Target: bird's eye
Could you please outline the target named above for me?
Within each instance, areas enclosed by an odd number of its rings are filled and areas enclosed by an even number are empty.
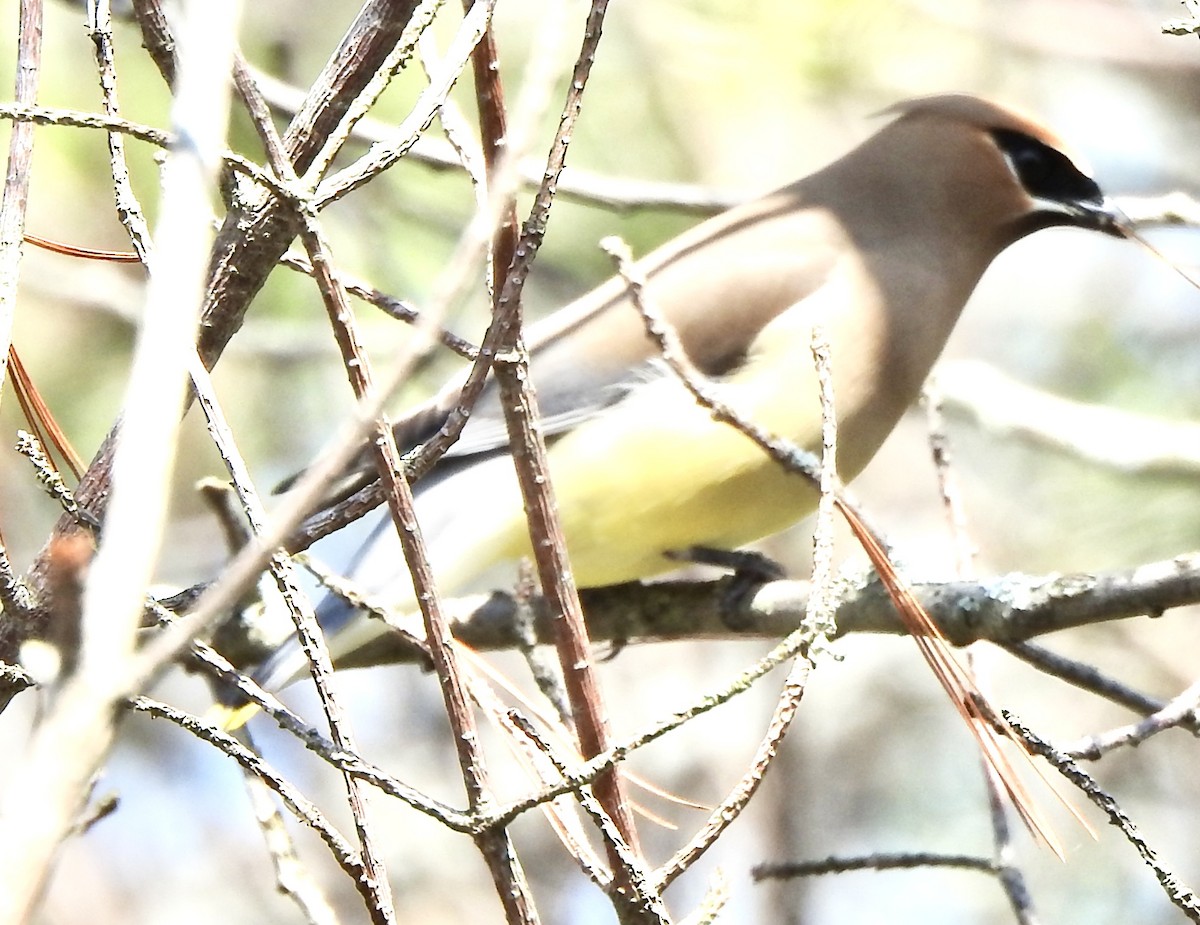
[[[1036,144],[1020,147],[1012,152],[1011,157],[1014,168],[1026,186],[1035,187],[1043,185],[1053,174],[1053,166],[1051,162],[1050,153],[1044,146]]]
[[[1034,197],[1059,201],[1089,201],[1099,203],[1103,197],[1096,182],[1080,171],[1066,155],[1041,141],[1021,132],[997,128],[990,133],[1024,188]]]

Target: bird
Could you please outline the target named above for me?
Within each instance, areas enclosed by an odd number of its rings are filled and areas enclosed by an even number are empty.
[[[828,342],[838,436],[837,467],[843,482],[859,474],[915,399],[982,274],[1007,246],[1043,228],[1074,227],[1121,237],[1125,229],[1084,163],[1047,127],[1014,108],[971,95],[945,94],[911,99],[882,111],[888,122],[846,154],[809,176],[708,219],[640,259],[636,271],[646,279],[646,296],[676,334],[689,363],[739,417],[813,452],[820,448],[821,408],[809,341],[818,324]],[[539,396],[551,478],[574,578],[581,589],[642,580],[679,568],[679,554],[694,548],[735,550],[783,530],[815,510],[819,496],[809,481],[783,468],[744,433],[713,416],[668,368],[621,279],[616,277],[528,328],[530,376]],[[532,552],[495,381],[488,381],[460,438],[428,476],[415,484],[416,505],[439,590],[445,595],[471,590]],[[348,577],[375,601],[400,610],[415,610],[415,599],[394,530],[384,515],[356,556]],[[316,610],[336,664],[351,663],[389,630],[330,593]],[[436,434],[458,397],[461,380],[454,379],[432,399],[394,421],[398,446],[413,448]],[[279,686],[303,674],[304,659],[295,642],[281,646],[258,673],[265,686]],[[365,462],[357,484],[372,477]]]

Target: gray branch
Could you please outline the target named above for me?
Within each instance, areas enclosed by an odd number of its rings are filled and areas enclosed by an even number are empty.
[[[1200,552],[1108,573],[1034,576],[1016,573],[977,581],[913,581],[913,592],[949,640],[959,646],[983,640],[1010,645],[1064,629],[1139,616],[1158,616],[1170,608],[1200,602]],[[781,638],[799,627],[808,607],[810,584],[804,581],[771,581],[730,607],[728,578],[711,581],[670,581],[651,584],[630,584],[582,592],[592,640],[618,643],[721,638]],[[514,598],[499,592],[446,602],[455,636],[477,650],[518,648]],[[905,632],[881,583],[865,577],[856,579],[843,578],[836,589],[835,610],[838,636],[863,632],[898,634]],[[360,655],[353,665],[419,661],[423,657],[392,636]],[[539,601],[533,603],[538,642],[549,642],[549,619]]]

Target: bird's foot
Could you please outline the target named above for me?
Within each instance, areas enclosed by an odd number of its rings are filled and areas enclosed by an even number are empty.
[[[751,596],[762,584],[784,578],[786,573],[780,564],[762,553],[749,550],[732,550],[701,546],[694,546],[681,550],[668,552],[668,557],[677,561],[714,566],[732,571],[729,582],[721,597],[719,607],[723,622],[733,631],[745,629],[744,608]]]

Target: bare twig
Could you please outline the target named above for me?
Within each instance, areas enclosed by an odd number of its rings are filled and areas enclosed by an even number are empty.
[[[435,820],[454,831],[473,835],[480,827],[469,815],[431,798],[368,762],[359,755],[342,749],[310,726],[247,678],[239,673],[221,656],[205,644],[195,642],[192,653],[210,674],[249,700],[253,700],[285,731],[335,769],[350,774]],[[218,747],[226,740],[212,737],[209,732],[224,732],[207,723],[200,721],[205,734],[201,737]],[[195,731],[190,721],[184,728]],[[168,617],[165,622],[174,622]]]
[[[178,124],[186,127],[189,146],[173,150],[164,170],[159,246],[162,263],[147,292],[146,320],[138,340],[125,405],[123,436],[113,458],[112,515],[106,527],[106,538],[90,568],[83,604],[83,636],[77,671],[65,680],[23,759],[12,769],[1,813],[0,922],[18,922],[28,918],[61,840],[70,832],[92,777],[109,750],[115,730],[116,706],[140,680],[133,654],[146,590],[158,548],[165,515],[166,494],[185,383],[183,358],[193,349],[208,239],[208,195],[224,139],[229,96],[213,89],[226,86],[235,26],[234,4],[193,3],[186,8],[190,29],[183,56],[175,114]]]
[[[243,204],[229,216],[216,241],[209,264],[209,284],[206,290],[198,346],[205,365],[211,368],[242,323],[250,301],[295,234],[292,206],[276,204],[266,193]],[[398,39],[414,7],[416,0],[367,0],[343,40],[311,90],[309,98],[285,135],[285,144],[298,170],[305,169],[349,106],[355,93],[369,81]],[[76,491],[80,505],[101,516],[108,499],[117,432],[114,428],[108,435]],[[173,629],[169,639],[158,643],[153,653],[142,659],[142,668],[147,671],[164,652],[181,644],[173,635],[203,622],[200,618]],[[29,573],[35,587],[44,579],[44,554]],[[247,551],[237,569],[248,568],[262,554],[257,551]],[[0,655],[11,641],[0,631]],[[57,530],[70,530],[72,525],[61,521]]]
[[[261,757],[229,734],[182,711],[146,697],[136,697],[131,705],[135,711],[172,722],[201,739],[210,742],[239,763],[242,769],[262,781],[278,796],[293,815],[318,834],[340,866],[357,879],[363,875],[361,859],[350,845],[318,808]]]
[[[493,325],[498,327],[501,351],[513,359],[493,365],[518,482],[526,512],[538,576],[553,613],[556,645],[582,755],[589,758],[607,747],[607,719],[598,683],[590,662],[589,643],[578,595],[571,581],[564,536],[557,518],[536,397],[528,378],[528,359],[522,335],[521,294],[524,278],[516,266],[517,249],[525,242],[518,240],[514,182],[506,177],[522,145],[547,97],[555,75],[550,56],[559,44],[556,33],[565,21],[566,6],[543,18],[543,34],[533,47],[541,49],[522,98],[522,119],[509,128],[493,32],[486,32],[472,55],[481,138],[489,182],[498,186],[489,191],[499,209],[499,223],[492,235]],[[628,864],[614,840],[605,841],[620,902],[642,906],[634,872],[640,853],[633,817],[615,771],[602,773],[592,786],[636,863]],[[594,0],[554,145],[565,149],[586,83],[607,3]],[[625,920],[625,912],[618,907],[618,917]],[[549,197],[543,203],[548,216]]]
[[[966,513],[960,489],[952,465],[949,439],[946,433],[942,411],[941,393],[936,384],[930,382],[922,393],[922,402],[926,411],[930,447],[948,525],[953,536],[956,553],[956,578],[963,579],[974,578],[976,548],[969,534]],[[1037,920],[1023,872],[1015,864],[1015,848],[1003,798],[1004,785],[990,763],[981,760],[992,828],[995,859],[1000,881],[1017,921],[1023,925],[1036,925]],[[975,647],[967,650],[967,669],[978,678]]]
[[[34,467],[37,479],[49,496],[55,500],[65,513],[78,521],[94,527],[99,525],[80,509],[58,470],[53,464],[41,442],[32,434],[18,430],[16,448],[19,453],[27,458]]]
[[[0,200],[0,386],[9,373],[7,366],[16,312],[18,285],[31,170],[34,134],[32,123],[23,123],[12,126],[3,190]],[[21,0],[18,28],[14,96],[18,106],[31,107],[36,104],[40,75],[42,44],[42,0]],[[20,638],[29,632],[36,617],[30,610],[13,613],[13,627]],[[0,636],[0,660],[16,661],[16,645],[3,646]],[[8,692],[0,689],[0,696]]]
[[[597,799],[582,787],[574,793],[582,808],[597,824],[609,846],[620,855],[620,869],[625,871],[629,889],[633,891],[632,902],[636,904],[645,921],[651,925],[670,925],[670,919],[657,888],[644,870],[642,858],[626,843],[618,827]],[[512,714],[518,729],[535,744],[561,774],[567,771],[567,763],[555,751],[553,747],[533,726],[518,715]]]
[[[607,0],[593,0],[544,176],[520,241],[515,235],[515,203],[494,238],[493,263],[503,284],[495,289],[494,314],[501,326],[502,345],[512,358],[494,368],[532,542],[531,546],[542,589],[551,606],[553,635],[582,753],[586,759],[603,752],[608,745],[607,717],[598,680],[590,659],[590,642],[566,552],[566,541],[558,520],[535,393],[529,384],[528,358],[521,330],[521,295],[531,261],[538,250],[553,199],[557,175],[561,171],[591,69],[607,9]],[[489,174],[495,174],[507,143],[502,97],[493,55],[476,57],[476,80]],[[634,819],[616,771],[602,773],[594,783],[595,794],[635,856],[641,857]],[[614,889],[622,903],[631,903],[629,914],[641,917],[634,872],[610,846],[609,858],[614,870]],[[618,916],[624,919],[624,912],[618,904]]]
[[[1061,679],[1073,686],[1090,692],[1139,714],[1148,715],[1158,712],[1166,706],[1166,702],[1149,696],[1105,675],[1093,666],[1061,655],[1036,644],[1026,641],[1005,644],[1005,650],[1045,673]],[[1200,732],[1200,722],[1193,716],[1190,726],[1193,733]],[[1097,621],[1107,619],[1101,616]]]
[[[422,0],[412,12],[402,32],[385,59],[354,97],[335,130],[331,132],[303,174],[300,185],[309,190],[314,189],[352,133],[356,124],[365,116],[389,84],[393,76],[405,67],[411,59],[417,42],[432,22],[445,0]],[[435,98],[445,98],[445,93],[438,88],[430,87]],[[423,109],[419,101],[414,107],[414,112]],[[253,80],[253,75],[247,72],[246,79]]]
[[[272,789],[255,774],[244,772],[244,781],[254,814],[272,862],[277,890],[295,903],[309,925],[337,925],[338,918],[312,875],[297,855],[294,841],[288,831],[278,805],[271,795]],[[245,741],[250,751],[258,752],[246,727],[237,733]]]
[[[999,644],[1043,670],[1146,715],[1162,708],[1163,702],[1103,679],[1074,662],[1066,666],[1031,655],[1024,641],[1075,627],[1103,624],[1200,602],[1200,564],[1192,556],[1106,573],[990,576],[979,581],[916,581],[911,588],[946,637],[961,646],[981,639]],[[773,581],[761,586],[732,613],[722,609],[729,579],[707,581],[667,581],[584,590],[582,596],[592,641],[623,641],[631,644],[686,639],[777,639],[799,628],[809,607],[810,584],[804,581]],[[517,602],[501,592],[445,601],[455,637],[479,651],[517,648],[519,644],[512,623]],[[857,633],[899,634],[905,632],[880,584],[843,578],[836,587],[835,610],[839,636]],[[399,645],[393,650],[380,649],[371,664],[419,663],[421,655]],[[534,625],[539,643],[551,642],[548,609],[539,597],[529,602],[537,618]]]
[[[1068,756],[1038,737],[1013,716],[1006,713],[1005,719],[1037,753],[1046,759],[1108,817],[1110,824],[1116,827],[1135,848],[1153,872],[1170,901],[1193,922],[1200,922],[1200,898],[1159,861],[1157,854],[1144,839],[1135,825],[1121,809],[1114,799],[1108,794]]]
[[[168,86],[173,88],[178,64],[175,53],[175,43],[164,11],[159,0],[132,0],[131,4],[134,17],[142,33],[143,45],[154,62]]]
[[[377,289],[366,282],[339,271],[337,275],[347,291],[384,312],[393,318],[410,323],[419,323],[423,313],[409,302],[389,295]],[[449,331],[439,327],[436,333],[440,343],[467,360],[475,360],[479,353],[479,348]],[[308,260],[299,254],[289,252],[280,259],[280,264],[313,277],[316,271]]]
[[[14,619],[19,619],[21,614],[33,609],[35,603],[31,591],[20,579],[15,571],[4,546],[0,543],[0,606],[5,614],[15,614]]]
[[[430,125],[487,27],[493,4],[488,2],[475,3],[464,18],[439,72],[422,93],[408,115],[391,135],[391,140],[374,145],[362,158],[326,179],[317,186],[312,205],[318,211],[365,184],[400,160],[410,149],[420,134]],[[314,179],[305,175],[306,184]]]
[[[37,106],[31,101],[16,104],[0,103],[0,118],[25,126],[44,125],[83,128],[126,134],[165,149],[170,147],[173,135],[161,129],[120,118],[109,117],[94,113],[58,108]]]
[[[316,281],[325,302],[358,399],[370,401],[375,397],[366,358],[358,344],[344,290],[332,277],[328,248],[311,212],[302,213],[304,225],[301,235],[316,273]],[[300,604],[301,597],[283,557],[274,558],[272,572],[293,614],[300,638],[313,668],[313,677],[336,744],[344,750],[355,751],[354,739],[332,688],[333,662],[308,604]],[[374,920],[386,923],[396,921],[387,875],[374,844],[361,786],[352,776],[344,777],[362,853],[363,867],[357,882]],[[301,185],[289,161],[282,142],[243,62],[239,58],[234,65],[235,82],[267,150],[272,168],[285,183]],[[253,515],[252,524],[261,534],[266,516],[241,479],[234,477],[244,502]],[[396,478],[395,445],[389,449],[394,458],[388,459],[387,447],[383,447],[389,477]],[[382,420],[377,427],[386,438],[391,436],[390,427]],[[212,410],[206,406],[209,422],[213,421]],[[231,441],[222,441],[232,454]],[[401,513],[392,510],[399,523]],[[235,476],[243,474],[232,467]]]
[[[299,589],[291,563],[282,555],[272,557],[269,567],[282,598],[298,628],[301,640],[308,644],[311,662],[315,665],[314,679],[329,721],[337,749],[353,752],[357,750],[352,734],[331,688],[332,663],[321,637],[311,605]],[[249,473],[218,402],[211,381],[198,356],[194,356],[190,369],[193,389],[207,421],[209,431],[225,463],[254,535],[261,535],[266,525],[266,512],[252,484]],[[370,826],[359,782],[349,774],[344,776],[359,841],[362,860],[361,876],[356,882],[376,921],[393,922],[395,917],[385,871],[372,842]]]
[[[107,136],[117,215],[128,233],[136,253],[144,265],[151,271],[152,247],[148,226],[130,182],[122,132],[108,131]],[[89,20],[88,26],[94,49],[106,117],[120,119],[120,107],[118,101],[109,2],[96,2],[87,4]]]
[[[608,751],[586,762],[583,766],[565,773],[562,781],[537,793],[498,808],[481,819],[481,824],[504,824],[533,807],[567,793],[571,793],[594,779],[598,774],[624,760],[628,754],[647,745],[746,692],[761,678],[783,664],[806,652],[818,634],[810,626],[802,625],[751,666],[729,682],[708,692],[692,706],[675,712],[653,724],[635,736],[613,744]]]
[[[705,216],[712,215],[745,201],[747,194],[684,183],[645,180],[605,175],[574,166],[566,166],[560,178],[557,193],[561,198],[619,213],[643,211],[673,211]],[[436,170],[459,170],[464,168],[462,154],[454,145],[433,137],[421,137],[412,145],[407,158]],[[259,71],[254,71],[255,78],[272,108],[283,114],[294,115],[304,100],[304,91]],[[386,142],[394,134],[394,127],[367,116],[356,123],[349,139],[370,145]],[[536,158],[522,158],[517,166],[523,185],[535,188],[543,181],[543,163]]]
[[[657,873],[658,888],[662,889],[690,867],[714,843],[743,810],[758,789],[779,746],[797,712],[813,662],[805,651],[790,670],[767,730],[745,775],[711,814],[705,824]],[[804,623],[820,636],[833,633],[833,550],[834,492],[839,484],[836,469],[836,421],[828,345],[818,327],[814,329],[811,347],[821,389],[822,426],[821,491],[814,541],[813,589]],[[623,241],[609,237],[602,243],[628,287],[628,295],[649,330],[656,332],[662,357],[674,369],[696,376],[685,367],[686,357],[676,333],[646,298],[646,280],[633,263],[630,251]]]
[[[929,868],[944,868],[974,870],[986,873],[1000,873],[993,859],[966,855],[950,855],[916,852],[897,854],[874,854],[857,857],[830,857],[820,861],[777,863],[766,863],[755,866],[750,872],[754,880],[781,879],[847,873],[864,870],[883,870]]]
[[[1074,758],[1096,760],[1115,748],[1138,745],[1153,736],[1168,729],[1195,724],[1200,700],[1200,682],[1196,682],[1173,699],[1170,703],[1139,722],[1112,730],[1106,733],[1087,736],[1080,743],[1062,748],[1064,752]]]

